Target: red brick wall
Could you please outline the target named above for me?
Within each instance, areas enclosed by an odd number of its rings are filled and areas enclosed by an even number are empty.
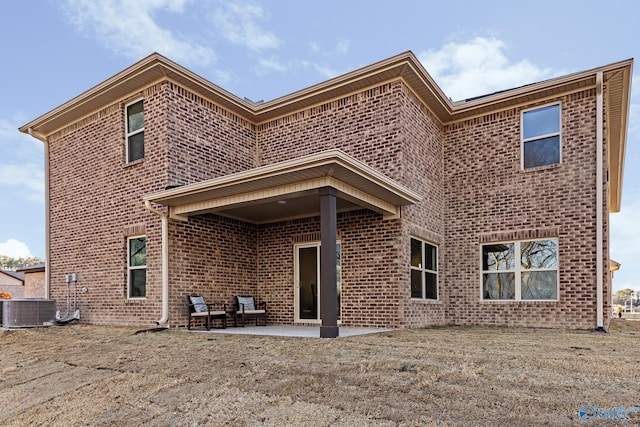
[[[123,100],[50,137],[51,222],[50,289],[61,310],[65,307],[66,289],[64,274],[80,273],[79,287],[88,287],[78,300],[83,321],[95,323],[150,325],[161,316],[161,234],[159,218],[144,208],[142,196],[170,185],[182,185],[333,148],[341,149],[425,197],[422,202],[402,209],[402,219],[387,220],[368,210],[338,214],[338,234],[342,244],[343,300],[343,325],[413,327],[441,324],[487,324],[589,328],[595,325],[595,103],[593,90],[563,97],[563,165],[524,172],[520,170],[520,108],[442,126],[399,80],[256,126],[171,83],[161,83],[142,92],[145,102],[145,160],[125,164]],[[243,292],[268,302],[270,323],[293,322],[293,244],[319,239],[318,217],[257,226],[212,215],[191,217],[188,222],[170,221],[170,317],[173,326],[187,323],[186,295],[195,292],[231,304],[233,296]],[[560,302],[480,302],[479,246],[483,242],[535,236],[559,238]],[[429,302],[410,299],[409,238],[413,236],[434,243],[439,249],[439,301]],[[147,298],[142,301],[126,300],[126,236],[147,234]]]
[[[343,260],[343,324],[369,326],[423,326],[444,323],[443,303],[430,303],[410,299],[409,240],[411,235],[424,238],[441,245],[444,241],[443,128],[435,118],[401,82],[393,82],[293,114],[259,126],[258,131],[261,161],[266,164],[290,158],[292,152],[299,156],[333,148],[338,148],[384,173],[390,177],[425,196],[425,200],[417,205],[402,209],[402,220],[386,221],[370,212],[344,218],[338,229],[342,236]],[[264,287],[274,286],[274,295],[281,295],[293,302],[293,289],[288,290],[293,276],[293,259],[291,255],[279,269],[285,268],[285,276],[265,279]],[[291,232],[271,230],[269,242],[274,251],[266,253],[259,252],[259,274],[270,275],[260,262],[264,257],[267,267],[283,254],[292,253],[292,248],[280,247],[274,243],[279,237],[286,237]],[[275,319],[287,322],[293,318],[290,302],[279,302],[282,314]]]
[[[446,244],[444,266],[447,291],[445,298],[447,321],[456,324],[479,324],[582,328],[594,328],[596,315],[595,238],[595,113],[595,95],[593,90],[553,99],[562,102],[562,164],[528,171],[520,170],[520,109],[513,109],[446,126],[445,171],[447,198]],[[559,270],[560,290],[558,302],[480,302],[480,244],[484,242],[531,238],[532,237],[556,237],[559,243]]]
[[[27,298],[45,298],[45,272],[30,272],[28,273],[24,273],[25,277],[24,296]]]
[[[413,300],[410,296],[409,241],[411,234],[441,245],[444,241],[443,134],[442,126],[401,81],[393,82],[287,116],[259,126],[258,131],[261,164],[280,161],[293,157],[291,153],[300,156],[333,148],[337,148],[379,170],[384,174],[424,196],[424,201],[415,206],[402,208],[402,220],[391,221],[373,220],[367,216],[349,222],[357,231],[359,238],[349,246],[349,240],[342,243],[346,252],[342,272],[347,280],[344,285],[343,324],[375,326],[423,326],[444,323],[444,304]],[[357,247],[358,241],[375,242],[373,246]],[[349,250],[358,261],[350,266]],[[288,259],[291,271],[289,277],[293,276],[293,259]],[[283,289],[290,278],[278,285]],[[342,235],[349,236],[349,231],[345,228]],[[380,229],[383,238],[375,234]],[[355,291],[349,294],[350,287]]]
[[[188,309],[186,296],[190,294],[202,294],[209,303],[217,302],[226,303],[228,310],[232,308],[235,295],[247,295],[262,296],[257,288],[257,233],[256,226],[240,221],[209,214],[191,217],[188,222],[172,221],[169,232],[170,238],[170,269],[169,273],[170,293],[170,317],[172,326],[186,325],[188,318]]]
[[[93,115],[53,135],[49,138],[50,192],[50,284],[50,296],[57,301],[58,309],[65,313],[67,292],[65,274],[79,273],[78,288],[86,287],[88,292],[78,294],[78,302],[82,320],[92,323],[148,324],[160,317],[160,257],[161,253],[160,226],[158,218],[145,209],[141,195],[164,188],[166,181],[166,146],[163,131],[165,98],[161,85],[156,85],[125,101],[109,106]],[[143,301],[127,301],[127,237],[133,234],[147,234],[147,298]],[[127,165],[125,156],[124,103],[144,96],[145,106],[145,159]]]
[[[259,165],[270,164],[331,149],[339,149],[394,179],[401,179],[401,141],[399,137],[401,123],[398,114],[404,94],[403,85],[399,82],[393,82],[372,89],[298,112],[258,126],[258,153]]]
[[[216,105],[174,84],[167,84],[166,139],[169,149],[168,185],[180,185],[193,183],[253,168],[256,162],[256,137],[255,126],[244,119],[227,111]]]
[[[403,183],[421,195],[424,199],[415,205],[402,208],[401,258],[398,267],[402,273],[401,286],[401,302],[403,306],[403,318],[402,325],[408,327],[416,327],[442,324],[446,323],[443,301],[448,290],[444,274],[438,273],[438,301],[411,299],[410,276],[410,238],[415,237],[438,246],[439,267],[444,256],[445,193],[443,157],[444,147],[444,134],[442,126],[429,110],[405,87],[405,93],[400,114],[402,122],[402,177]]]
[[[396,220],[383,220],[381,216],[370,211],[364,210],[338,214],[337,231],[341,245],[342,263],[342,324],[352,326],[387,327],[397,327],[401,325],[400,300],[401,277],[399,256],[400,246],[398,238],[400,222]],[[320,239],[320,217],[312,217],[260,226],[258,241],[258,291],[260,298],[268,302],[270,322],[289,324],[294,323],[294,248],[296,244],[317,243]]]
[[[255,161],[253,154],[255,138],[251,125],[235,118],[220,108],[166,82],[154,86],[117,104],[109,106],[87,118],[60,131],[50,137],[50,208],[51,212],[50,297],[57,300],[58,309],[65,313],[67,289],[64,275],[79,272],[78,288],[86,287],[88,292],[78,294],[78,303],[83,321],[96,324],[149,325],[161,318],[161,230],[159,218],[144,208],[143,195],[165,189],[167,185],[185,184],[252,167]],[[127,300],[127,236],[147,234],[147,297],[143,300]],[[145,159],[126,164],[125,153],[124,104],[139,98],[145,98]],[[166,155],[170,143],[172,156]],[[180,302],[180,308],[186,307],[184,302]]]

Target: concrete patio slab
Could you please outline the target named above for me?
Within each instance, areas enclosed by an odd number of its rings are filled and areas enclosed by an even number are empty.
[[[200,329],[193,329],[188,332],[208,333],[238,335],[255,335],[270,336],[293,337],[320,338],[320,326],[275,325],[271,326],[258,326],[230,327],[223,329],[212,329],[208,331]],[[339,337],[347,337],[368,334],[380,333],[392,331],[394,329],[376,328],[339,327]]]

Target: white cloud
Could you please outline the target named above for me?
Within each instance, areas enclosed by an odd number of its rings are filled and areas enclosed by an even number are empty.
[[[341,39],[337,42],[336,47],[336,53],[344,55],[349,53],[349,41],[344,39]]]
[[[0,163],[0,186],[6,189],[13,187],[18,188],[17,195],[27,200],[38,202],[44,202],[44,172],[42,166],[34,163],[14,164]]]
[[[280,44],[280,40],[271,32],[262,28],[258,23],[267,19],[268,15],[261,6],[255,3],[251,2],[229,1],[224,3],[224,7],[215,9],[212,16],[213,22],[216,27],[217,32],[232,43],[244,46],[254,50],[273,48],[277,48]]]
[[[43,144],[34,138],[19,132],[17,120],[25,121],[21,113],[16,113],[12,119],[0,118],[0,155],[0,185],[4,195],[14,198],[20,198],[31,201],[44,202],[44,177],[43,154]]]
[[[323,48],[317,41],[311,41],[308,45],[311,52],[320,54],[325,57],[340,55],[343,56],[349,54],[350,44],[349,40],[345,39],[338,39],[335,43],[335,45],[327,49]]]
[[[322,76],[329,79],[334,77],[338,75],[339,73],[338,71],[332,68],[325,64],[317,63],[313,63],[313,68]]]
[[[168,12],[176,14],[183,13],[185,5],[192,0],[137,0],[133,2],[124,0],[66,0],[64,10],[69,20],[79,32],[97,38],[109,49],[117,53],[121,53],[136,60],[156,51],[186,65],[196,65],[205,66],[215,62],[216,56],[212,49],[191,40],[187,37],[173,32],[159,26],[153,17],[154,13],[163,12]]]
[[[27,120],[22,113],[16,113],[13,117],[9,118],[0,117],[0,144],[3,154],[7,157],[7,151],[9,151],[8,156],[13,156],[23,154],[31,156],[35,153],[42,154],[42,143],[31,136],[19,132],[18,127],[25,123]]]
[[[22,242],[15,239],[9,239],[5,242],[0,242],[0,255],[4,255],[13,258],[28,258],[32,256],[30,251],[26,244]]]
[[[638,243],[638,236],[640,236],[640,223],[637,218],[640,217],[640,194],[636,192],[623,195],[623,206],[620,212],[611,215],[611,258],[621,263],[622,265],[621,269],[614,274],[614,289],[631,288],[640,290],[640,271],[634,267],[640,257],[640,246]]]
[[[486,94],[501,90],[508,89],[550,78],[563,72],[540,67],[525,59],[518,62],[512,62],[507,56],[505,52],[506,47],[504,42],[496,38],[490,38],[476,37],[470,41],[460,43],[452,42],[447,44],[441,49],[436,51],[430,50],[418,54],[419,59],[436,82],[443,90],[445,94],[455,100],[463,99]]]
[[[274,58],[270,58],[268,59],[264,58],[259,60],[258,67],[258,73],[261,74],[265,70],[283,71],[287,68]]]
[[[256,73],[261,75],[270,71],[285,72],[292,74],[301,70],[308,72],[308,70],[312,70],[319,74],[322,79],[330,79],[340,74],[338,71],[330,67],[326,63],[307,61],[309,60],[292,60],[286,63],[282,63],[274,58],[263,58],[258,61],[258,65],[256,68]]]

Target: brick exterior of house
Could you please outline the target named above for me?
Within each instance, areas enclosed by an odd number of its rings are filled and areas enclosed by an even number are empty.
[[[337,214],[342,276],[341,315],[342,325],[399,328],[450,324],[593,328],[596,322],[596,89],[592,86],[504,108],[488,109],[464,119],[444,122],[407,79],[398,78],[374,84],[264,120],[230,109],[174,79],[166,78],[128,93],[78,119],[47,133],[49,184],[49,249],[47,270],[50,296],[64,310],[66,294],[65,274],[79,272],[78,288],[88,288],[77,300],[84,323],[152,326],[161,315],[162,236],[160,218],[144,207],[143,196],[166,188],[197,183],[331,149],[338,149],[424,197],[419,203],[402,207],[400,218],[387,218],[365,207]],[[190,216],[187,222],[169,218],[169,325],[185,326],[188,315],[185,296],[194,292],[231,305],[235,295],[254,295],[268,305],[268,323],[294,324],[294,248],[299,244],[319,242],[320,218],[315,216],[256,224],[209,213]],[[484,243],[524,240],[534,238],[558,238],[559,297],[557,301],[488,301],[481,299],[480,246]],[[521,169],[520,119],[522,110],[558,102],[562,109],[562,163],[530,170]],[[438,247],[438,300],[411,299],[410,240],[413,236]],[[147,290],[145,299],[127,299],[127,236],[147,236]],[[124,106],[138,99],[144,99],[144,159],[126,163]],[[608,266],[609,193],[604,194],[604,265]],[[603,271],[604,313],[610,313],[611,278],[606,267]]]
[[[21,298],[25,297],[25,286],[23,277],[16,275],[15,272],[10,272],[0,271],[0,292],[8,293],[14,298]]]

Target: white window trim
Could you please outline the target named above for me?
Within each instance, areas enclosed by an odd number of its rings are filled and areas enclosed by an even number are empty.
[[[542,105],[527,109],[521,111],[520,116],[520,148],[521,170],[524,171],[534,170],[547,167],[551,167],[561,165],[563,161],[563,150],[562,125],[563,111],[561,102],[554,102],[548,104]],[[557,104],[559,108],[559,131],[557,132],[541,135],[524,139],[524,114],[528,112],[546,108]],[[529,168],[525,168],[525,162],[524,147],[526,142],[528,142],[551,137],[553,136],[558,136],[559,140],[558,142],[559,146],[559,161],[557,163]]]
[[[558,302],[560,297],[560,281],[559,272],[560,268],[559,249],[559,242],[557,238],[538,238],[534,239],[526,239],[510,241],[489,242],[480,244],[479,249],[480,290],[480,301],[488,303],[501,303]],[[521,269],[521,253],[520,242],[541,241],[543,240],[552,240],[556,242],[557,257],[556,268],[543,268]],[[527,271],[533,272],[540,271],[556,271],[556,299],[522,299],[521,284],[522,284],[521,273]],[[514,243],[514,249],[515,269],[509,270],[483,270],[483,246],[494,244],[510,244]],[[515,299],[485,299],[483,291],[484,287],[484,274],[494,274],[497,273],[514,273],[515,281]]]
[[[413,267],[409,261],[410,270],[414,270],[421,271],[422,283],[422,293],[425,297],[421,298],[411,297],[411,301],[430,302],[440,302],[439,275],[437,270],[432,270],[421,267]],[[424,279],[424,273],[427,272],[436,275],[436,289],[437,297],[436,299],[426,298],[426,281]],[[440,263],[440,250],[438,245],[430,241],[414,236],[410,236],[410,242],[412,238],[422,243],[422,257],[421,264],[422,266],[426,265],[425,259],[426,253],[423,246],[426,244],[433,246],[436,250],[436,264],[439,269]]]
[[[131,271],[134,270],[147,269],[147,263],[143,266],[130,266],[131,256],[131,246],[130,241],[141,237],[148,238],[145,234],[127,236],[127,281],[126,285],[127,291],[127,300],[146,300],[146,289],[145,291],[145,297],[131,297]],[[146,282],[144,287],[146,288]],[[146,239],[145,242],[146,245]],[[146,262],[146,256],[145,259]]]
[[[126,104],[124,108],[125,134],[125,146],[126,162],[127,164],[140,161],[144,159],[144,156],[140,159],[130,160],[129,149],[129,144],[128,142],[130,137],[142,132],[146,129],[144,125],[139,129],[133,132],[128,132],[128,107],[137,103],[141,101],[143,102],[143,115],[144,113],[144,98],[139,98],[135,100]]]

